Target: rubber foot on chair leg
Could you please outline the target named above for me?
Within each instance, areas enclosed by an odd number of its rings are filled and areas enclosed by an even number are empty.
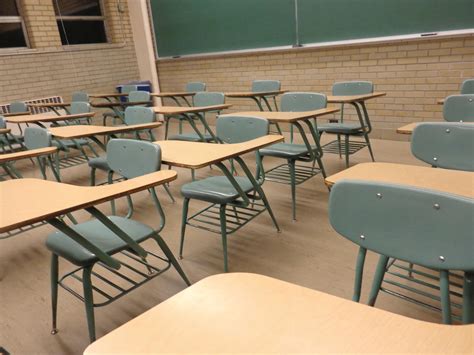
[[[57,328],[53,328],[51,331],[51,335],[56,335],[58,333],[58,329]]]

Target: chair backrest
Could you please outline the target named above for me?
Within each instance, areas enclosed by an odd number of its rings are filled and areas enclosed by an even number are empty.
[[[71,101],[74,102],[85,102],[89,103],[90,99],[89,100],[89,96],[86,92],[80,91],[79,92],[75,92],[72,94],[72,98]]]
[[[24,113],[22,112],[28,113],[29,111],[27,104],[25,102],[17,101],[18,102],[13,102],[9,105],[9,109],[11,113]]]
[[[443,108],[443,116],[445,121],[454,122],[474,122],[474,94],[467,94],[465,95],[452,95],[446,98]]]
[[[266,119],[255,117],[247,117],[236,115],[232,115],[230,116],[222,116],[217,118],[216,125],[216,132],[217,136],[222,142],[230,144],[248,141],[269,134],[269,123]]]
[[[4,116],[0,115],[0,129],[4,129],[8,127],[7,126],[6,121],[5,122]]]
[[[252,92],[260,92],[275,91],[279,91],[281,88],[281,82],[278,80],[254,80],[252,83]]]
[[[201,92],[206,91],[206,84],[203,82],[189,82],[186,84],[185,91],[188,92]]]
[[[353,180],[345,180],[335,184],[331,191],[329,203],[330,223],[338,233],[365,249],[374,251],[380,254],[431,268],[443,270],[474,270],[472,220],[474,212],[474,200],[454,195],[412,187]]]
[[[137,91],[138,90],[138,86],[136,85],[123,85],[122,88],[121,93],[128,94],[133,91]]]
[[[69,110],[71,114],[78,114],[87,113],[91,112],[91,107],[89,103],[87,102],[71,102],[70,108]]]
[[[462,82],[460,93],[463,94],[474,94],[474,79],[468,79]]]
[[[150,142],[128,139],[111,139],[107,145],[107,163],[113,171],[128,179],[144,175],[160,170],[161,164],[161,150],[159,146]]]
[[[24,131],[24,141],[25,145],[28,150],[35,149],[43,148],[51,146],[52,139],[51,134],[48,130],[38,127],[26,127]]]
[[[469,171],[474,171],[474,124],[456,123],[420,123],[415,129],[412,136],[411,145],[412,154],[417,158],[433,166],[442,168]]]
[[[195,107],[206,106],[219,105],[224,104],[225,100],[225,96],[223,93],[219,92],[199,92],[194,96],[193,101],[193,103]]]
[[[332,94],[335,96],[339,96],[360,95],[373,93],[374,87],[373,83],[369,81],[348,81],[346,82],[338,82],[333,85],[332,90]]]
[[[326,95],[318,93],[302,92],[290,92],[282,95],[280,107],[282,112],[299,112],[316,110],[324,108],[327,106],[327,100]]]
[[[126,125],[142,124],[146,123],[150,123],[155,121],[155,114],[152,108],[140,106],[131,106],[126,108],[124,115],[124,121]]]
[[[134,90],[136,91],[130,91],[128,95],[128,101],[131,102],[146,102],[150,101],[150,93],[146,91],[140,91]]]

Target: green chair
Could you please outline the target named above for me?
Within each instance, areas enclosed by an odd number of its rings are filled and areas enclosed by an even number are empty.
[[[93,206],[85,209],[95,218],[71,227],[51,222],[59,231],[49,234],[45,245],[52,253],[51,265],[52,319],[53,334],[57,333],[57,312],[58,286],[60,286],[85,303],[90,342],[95,340],[94,308],[109,304],[174,266],[187,285],[191,284],[160,234],[165,224],[165,216],[154,188],[150,188],[149,191],[160,218],[159,226],[155,229],[133,219],[117,216],[106,216]],[[107,161],[110,167],[126,179],[130,179],[160,170],[161,161],[161,151],[159,146],[149,142],[119,139],[114,139],[108,142],[107,150],[108,152]],[[119,263],[116,269],[101,263],[98,254],[90,251],[91,245],[109,256],[120,256],[115,261]],[[58,265],[59,256],[78,267],[59,278]],[[150,239],[154,239],[165,256],[158,255],[153,252],[144,250],[140,244]],[[79,294],[73,283],[82,284],[83,293]],[[120,272],[121,267],[126,271]]]
[[[89,94],[83,91],[73,92],[71,102],[84,102],[89,103],[90,101],[90,99]]]
[[[24,140],[26,148],[29,150],[50,147],[52,144],[52,140],[51,133],[47,130],[43,128],[37,127],[26,127],[25,130]],[[45,180],[47,179],[46,168],[48,164],[55,178],[58,182],[61,181],[60,176],[59,169],[57,169],[57,162],[56,164],[56,169],[51,156],[51,155],[46,156],[41,156],[37,157],[37,161],[41,171],[42,175]],[[57,152],[55,155],[56,163],[59,158]]]
[[[254,80],[252,83],[252,92],[262,92],[277,91],[281,90],[281,82],[278,80]],[[276,99],[276,95],[268,95],[270,96],[265,96],[259,99],[259,108],[263,111],[262,101],[265,103],[269,111],[272,111],[272,108],[268,100],[271,99],[273,100],[274,108],[275,111],[278,111],[278,107]]]
[[[123,113],[124,109],[121,110],[113,107],[113,111],[108,111],[103,114],[103,125],[105,126],[107,122],[107,118],[112,118],[115,123],[116,118],[123,122]],[[138,86],[136,85],[123,85],[122,88],[121,93],[125,94],[129,95],[128,96],[123,98],[123,102],[130,102],[130,96],[129,98],[130,93],[138,91]]]
[[[67,113],[71,115],[87,113],[91,112],[91,107],[89,103],[84,101],[72,101],[67,111]],[[91,123],[91,118],[89,117],[85,117],[83,118],[77,119],[72,121],[68,120],[69,121],[57,122],[53,123],[52,126],[62,126],[74,124],[77,125],[90,125]]]
[[[460,93],[463,94],[474,94],[474,79],[468,79],[462,82]]]
[[[439,290],[440,296],[433,298],[441,302],[443,323],[452,323],[449,277],[452,270],[464,272],[462,319],[464,323],[472,323],[474,319],[474,260],[473,255],[474,235],[472,231],[472,218],[474,214],[474,201],[471,199],[430,190],[411,187],[362,181],[347,180],[336,183],[332,189],[329,202],[329,211],[330,223],[337,232],[359,246],[359,253],[357,258],[353,299],[358,302],[360,298],[365,257],[368,249],[380,255],[369,297],[368,304],[374,306],[380,289],[385,290],[382,284],[390,257],[434,269],[439,272],[438,284],[430,287]],[[418,281],[422,286],[427,287],[427,282]]]
[[[26,115],[31,114],[27,104],[24,102],[20,101],[16,101],[9,104],[9,112],[11,113],[15,113],[19,114],[23,113]],[[17,124],[21,134],[23,134],[23,132],[21,124]],[[29,126],[28,122],[27,124],[26,122],[26,126]]]
[[[224,176],[214,176],[184,184],[180,190],[184,198],[181,231],[180,258],[182,258],[184,245],[185,233],[187,225],[201,229],[221,235],[223,248],[224,264],[224,271],[228,272],[227,236],[235,232],[263,212],[267,210],[277,230],[280,231],[268,201],[261,187],[264,181],[263,169],[258,151],[256,156],[257,164],[257,173],[254,177],[241,157],[233,158],[244,172],[245,176],[234,176],[230,170],[221,162],[215,164],[224,174]],[[223,142],[229,144],[245,142],[268,134],[268,120],[252,117],[227,116],[218,118],[216,126],[218,138]],[[202,201],[210,203],[206,208],[188,218],[188,208],[191,199]]]
[[[357,110],[359,122],[355,123],[344,122],[344,104],[341,105],[341,111],[340,122],[334,123],[322,124],[318,126],[318,130],[321,134],[325,133],[337,135],[337,140],[329,143],[323,146],[323,150],[328,153],[338,153],[341,158],[344,149],[346,167],[349,167],[349,156],[357,152],[365,147],[368,147],[372,160],[375,161],[371,145],[370,144],[369,135],[372,130],[371,123],[364,102],[350,104]],[[372,82],[364,81],[354,81],[350,82],[340,82],[333,85],[332,96],[343,96],[360,95],[373,93],[374,89]],[[363,137],[366,142],[354,141],[350,142],[349,137]],[[341,136],[344,136],[344,142],[341,142]]]
[[[188,82],[185,88],[186,92],[202,92],[206,91],[206,84],[203,82]]]
[[[444,104],[443,109],[443,116],[445,121],[452,122],[474,122],[474,94],[468,94],[464,95],[452,95],[447,97]]]
[[[21,135],[17,135],[10,132],[6,133],[0,134],[0,145],[1,149],[3,152],[7,152],[6,146],[7,148],[8,146],[8,151],[11,152],[15,151],[14,145],[17,145],[17,148],[23,149],[27,149],[26,148],[24,144],[24,137]],[[7,127],[6,121],[2,115],[0,115],[0,129],[6,129]]]
[[[142,124],[154,122],[155,120],[155,115],[152,109],[148,107],[135,106],[131,106],[126,108],[124,115],[124,120],[126,125]],[[94,186],[95,184],[95,177],[96,169],[102,170],[108,172],[109,176],[109,182],[111,181],[113,173],[107,161],[107,156],[100,156],[98,157],[89,159],[88,164],[91,169],[91,185]],[[152,142],[156,140],[151,130],[148,133]],[[141,139],[139,132],[135,132],[135,139]]]
[[[165,126],[165,139],[175,140],[190,141],[196,142],[201,141],[212,142],[210,141],[218,142],[218,139],[212,131],[207,122],[205,117],[206,113],[197,113],[193,114],[188,114],[180,116],[179,120],[185,120],[190,124],[194,131],[190,133],[184,133],[178,134],[168,137],[170,119],[178,117],[170,116],[166,119]],[[218,92],[198,92],[193,99],[193,103],[195,107],[205,106],[220,105],[224,104],[225,100],[225,94]],[[203,132],[199,130],[196,125],[196,121],[200,121],[204,128]],[[215,111],[217,115],[221,112],[219,111]]]
[[[474,171],[474,125],[452,122],[454,123],[446,123],[422,123],[416,126],[412,136],[411,145],[411,150],[413,155],[420,160],[439,168],[469,171]]]
[[[268,156],[285,159],[286,163],[278,166],[266,172],[266,179],[277,183],[288,184],[291,186],[292,205],[292,219],[296,221],[296,185],[303,183],[312,177],[320,173],[326,178],[326,175],[322,161],[323,152],[320,143],[316,123],[312,123],[309,119],[303,121],[306,125],[310,133],[311,138],[308,138],[304,128],[300,122],[295,122],[291,125],[296,127],[302,138],[304,144],[286,143],[279,143],[260,150],[262,157]],[[313,93],[294,92],[292,93],[285,93],[281,98],[281,111],[286,112],[298,112],[316,110],[325,108],[327,104],[327,100],[325,94]],[[313,166],[297,165],[296,162],[312,162]],[[314,162],[318,163],[319,169],[315,167]]]

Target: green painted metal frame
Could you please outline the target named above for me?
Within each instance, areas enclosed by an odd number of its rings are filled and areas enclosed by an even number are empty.
[[[154,239],[164,254],[164,258],[145,250],[125,232],[94,206],[84,209],[129,246],[133,251],[124,251],[119,254],[142,265],[148,273],[142,272],[128,263],[105,253],[58,218],[54,218],[47,221],[51,225],[97,256],[99,262],[92,265],[77,268],[59,278],[58,271],[58,256],[53,254],[51,262],[52,318],[52,334],[57,334],[57,302],[58,286],[60,286],[85,303],[89,332],[89,338],[92,343],[95,339],[94,307],[104,306],[120,298],[169,269],[172,264],[189,287],[190,282],[171,251],[160,235],[165,225],[165,216],[154,187],[149,190],[160,217],[159,226],[148,237]],[[99,273],[93,271],[94,265],[100,265],[120,278],[129,282],[131,286],[124,288],[118,285]],[[119,291],[116,295],[111,295],[92,282],[92,275]],[[64,282],[73,279],[83,282],[83,292],[82,296]],[[140,276],[142,280],[136,281],[118,271],[122,266]],[[155,259],[164,262],[165,266],[161,268],[147,261],[146,257],[150,255]],[[108,300],[104,302],[94,303],[94,291]],[[83,272],[82,278],[77,274]]]
[[[375,161],[373,151],[370,142],[369,135],[372,130],[372,126],[364,100],[359,102],[352,102],[350,103],[356,110],[360,125],[362,127],[360,131],[348,134],[337,134],[338,139],[330,142],[326,144],[322,147],[325,153],[337,154],[341,157],[342,150],[344,151],[347,168],[349,165],[349,156],[356,153],[365,147],[368,147],[372,161]],[[366,142],[354,141],[350,142],[349,137],[352,136],[359,136],[364,138]],[[344,142],[341,142],[340,135],[345,136]]]

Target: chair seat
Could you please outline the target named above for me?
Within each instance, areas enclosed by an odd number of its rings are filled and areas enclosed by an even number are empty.
[[[182,186],[181,192],[184,197],[192,199],[196,199],[219,204],[225,204],[233,201],[240,196],[236,189],[232,185],[226,176],[218,176],[216,177],[212,177],[201,180],[191,182]],[[247,177],[235,177],[235,179],[244,192],[248,193],[254,189],[253,185]]]
[[[91,158],[88,160],[88,164],[90,168],[101,169],[99,170],[107,171],[111,170],[107,161],[106,157],[97,157],[95,158]]]
[[[75,148],[77,145],[82,146],[88,144],[88,141],[85,139],[76,139],[74,140],[60,140],[61,143],[55,140],[53,140],[52,145],[59,148],[59,149],[64,146],[64,147],[69,148]]]
[[[107,111],[103,113],[103,117],[118,117],[117,113],[113,111]]]
[[[179,134],[171,136],[167,139],[172,140],[188,141],[197,142],[201,141],[200,137],[195,133],[182,133],[184,134]],[[209,134],[203,134],[204,138],[206,142],[213,141],[213,137]]]
[[[330,123],[326,124],[318,125],[317,128],[319,132],[333,133],[348,134],[355,133],[362,130],[360,123]]]
[[[96,219],[70,227],[107,254],[112,255],[128,248],[127,243],[122,240]],[[47,248],[55,254],[64,258],[78,266],[85,266],[93,264],[99,260],[95,255],[77,243],[65,234],[58,231],[49,235],[46,241]],[[148,226],[134,220],[116,216],[107,217],[124,231],[135,241],[139,243],[147,239],[154,231]]]
[[[262,156],[270,156],[284,158],[297,158],[308,154],[308,150],[305,144],[301,144],[278,143],[263,149],[259,151]],[[312,148],[317,149],[313,145]]]

